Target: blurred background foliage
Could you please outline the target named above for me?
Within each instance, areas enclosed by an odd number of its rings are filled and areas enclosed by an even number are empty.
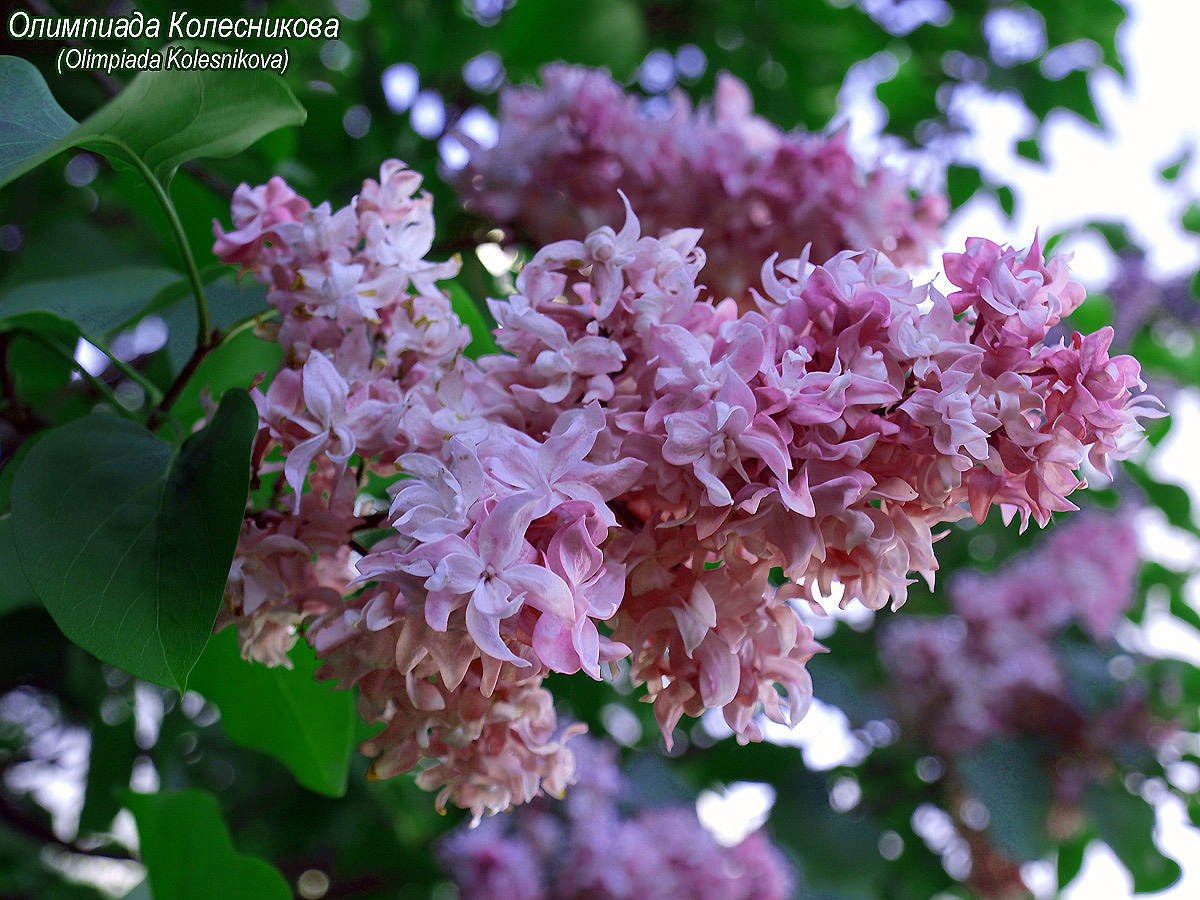
[[[604,67],[646,96],[680,88],[697,100],[711,94],[717,72],[730,71],[750,85],[757,111],[784,128],[839,128],[847,78],[866,79],[887,111],[886,131],[932,159],[956,208],[983,190],[1012,213],[1015,187],[986,179],[961,150],[973,96],[1001,93],[1017,100],[1041,123],[1061,109],[1102,130],[1090,84],[1101,69],[1124,75],[1118,33],[1126,13],[1116,0],[760,0],[734,4],[708,0],[508,0],[303,0],[275,3],[210,0],[195,15],[337,16],[339,40],[292,40],[286,81],[309,114],[305,126],[274,132],[232,159],[188,164],[171,189],[201,268],[211,261],[212,219],[227,222],[232,187],[280,173],[303,195],[340,204],[391,155],[425,174],[440,227],[432,258],[462,253],[466,284],[477,297],[504,293],[474,252],[493,226],[463,211],[441,173],[455,155],[454,127],[465,117],[494,112],[501,84],[534,80],[541,65],[557,60]],[[844,714],[843,759],[809,766],[799,748],[768,743],[743,747],[696,722],[667,755],[647,706],[612,684],[560,677],[550,681],[562,712],[623,743],[625,762],[643,797],[675,802],[743,781],[769,785],[775,795],[766,824],[800,871],[800,895],[811,900],[926,900],[934,896],[1023,897],[1022,871],[1048,897],[1071,882],[1092,839],[1108,842],[1142,891],[1170,885],[1179,868],[1152,843],[1153,801],[1174,792],[1200,821],[1196,748],[1200,671],[1180,660],[1136,658],[1131,646],[1098,647],[1077,629],[1064,637],[1081,673],[1071,685],[1082,705],[1101,709],[1116,677],[1136,678],[1155,715],[1179,728],[1179,739],[1113,764],[1070,829],[1047,826],[1046,736],[1014,738],[958,762],[955,784],[923,734],[903,733],[888,702],[875,621],[894,618],[891,612],[831,622],[821,640],[833,651],[810,663],[818,699]],[[105,896],[97,881],[149,897],[129,847],[133,827],[121,796],[125,788],[205,791],[216,797],[235,849],[268,860],[302,897],[445,898],[455,896],[430,847],[462,818],[441,818],[408,777],[368,784],[364,759],[352,755],[345,796],[333,798],[305,789],[280,761],[230,741],[215,713],[194,693],[182,697],[103,666],[63,637],[24,585],[0,514],[0,899]],[[168,333],[190,339],[194,328],[179,256],[160,208],[140,180],[91,154],[71,151],[6,187],[0,198],[0,315],[48,302],[110,310],[102,325],[121,331],[114,301],[136,310],[157,296]],[[1122,260],[1121,277],[1079,309],[1076,325],[1086,332],[1113,321],[1119,348],[1136,354],[1164,399],[1179,385],[1200,386],[1195,281],[1157,285],[1138,267],[1139,253],[1114,209],[1112,221],[1092,224]],[[14,337],[5,350],[40,421],[65,422],[95,406],[96,397],[39,347]],[[1122,499],[1158,508],[1169,526],[1200,537],[1186,490],[1157,480],[1144,462],[1134,462],[1080,502],[1115,509]],[[1040,539],[993,519],[978,527],[952,529],[937,547],[943,573],[996,568]],[[81,120],[121,89],[122,79],[87,72],[54,73],[59,41],[10,41],[4,49],[37,63],[65,111]],[[1143,565],[1131,622],[1165,614],[1185,629],[1200,628],[1188,591],[1188,566]],[[243,384],[274,365],[268,349],[249,334],[208,363],[210,384]],[[8,485],[32,434],[6,399],[0,434],[0,513],[8,507]],[[218,325],[261,307],[262,292],[210,271]],[[170,338],[136,360],[152,378],[167,384],[189,353]],[[101,15],[127,11],[127,5],[38,0],[23,6],[36,15]],[[915,584],[904,617],[949,614],[943,579],[935,590]],[[136,7],[167,22],[178,3],[143,0]],[[1040,160],[1040,131],[1013,148],[1026,159]],[[988,816],[964,822],[964,795],[988,805]],[[1155,442],[1169,433],[1163,421],[1151,424]]]

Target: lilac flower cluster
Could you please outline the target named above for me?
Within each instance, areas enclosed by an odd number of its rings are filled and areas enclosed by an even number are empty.
[[[880,249],[896,264],[924,263],[950,208],[944,196],[928,195],[914,202],[902,174],[883,167],[862,173],[846,148],[844,131],[833,136],[785,132],[753,112],[750,90],[733,75],[720,74],[712,102],[695,110],[682,90],[660,99],[666,108],[656,109],[626,91],[605,71],[554,63],[541,70],[541,86],[509,86],[501,92],[499,142],[487,151],[464,139],[473,149],[471,161],[455,178],[466,202],[492,220],[513,225],[537,243],[582,236],[621,217],[617,189],[625,190],[648,235],[686,227],[702,227],[709,256],[703,279],[717,297],[744,298],[766,256],[798,257],[810,242],[813,262],[824,262],[841,250]]]
[[[1083,300],[1062,262],[977,239],[944,260],[952,295],[919,286],[878,251],[838,253],[820,267],[800,259],[765,261],[749,308],[710,296],[696,283],[705,259],[695,228],[644,237],[628,204],[624,226],[546,245],[522,270],[511,298],[490,301],[502,353],[471,361],[462,354],[469,338],[438,281],[454,276],[456,265],[427,261],[434,221],[417,176],[392,160],[345,209],[312,208],[279,179],[235,194],[233,232],[218,230],[217,253],[268,283],[285,361],[265,392],[255,391],[261,424],[254,460],[260,480],[275,472],[275,494],[249,513],[229,584],[227,621],[237,622],[245,655],[278,664],[301,629],[324,663],[320,675],[360,690],[360,713],[385,729],[363,745],[378,778],[421,767],[417,782],[479,815],[564,788],[574,766],[542,679],[550,672],[600,674],[604,665],[627,660],[633,683],[645,686],[667,743],[680,717],[718,708],[742,741],[761,738],[756,713],[790,725],[804,714],[812,693],[805,664],[820,648],[791,605],[844,587],[844,599],[876,608],[904,602],[911,571],[934,577],[933,528],[972,513],[981,521],[991,507],[1044,524],[1082,482],[1075,472],[1085,457],[1101,467],[1140,433],[1137,362],[1107,354],[1110,329],[1047,346],[1046,333]],[[371,494],[372,477],[397,475],[388,500]],[[773,568],[789,580],[776,590]]]
[[[794,875],[785,858],[762,831],[755,831],[733,847],[720,846],[700,823],[694,809],[685,807],[658,807],[623,816],[617,801],[629,791],[615,763],[613,748],[587,739],[573,741],[580,758],[579,779],[563,803],[527,807],[509,817],[489,819],[474,828],[462,827],[441,840],[438,856],[466,900],[638,900],[645,897],[669,897],[681,900],[787,900],[795,895]]]
[[[1087,712],[1081,698],[1073,693],[1055,640],[1064,629],[1075,623],[1097,642],[1111,641],[1114,626],[1133,602],[1139,561],[1135,535],[1125,518],[1088,514],[1052,531],[1039,548],[1014,559],[995,574],[966,573],[955,578],[949,590],[954,615],[940,618],[909,617],[890,622],[880,641],[881,657],[892,678],[891,692],[902,720],[938,752],[948,757],[974,749],[988,739],[1004,735],[1035,734],[1047,736],[1061,758],[1052,766],[1056,796],[1061,802],[1078,803],[1084,788],[1111,764],[1111,748],[1124,739],[1148,747],[1168,734],[1152,717],[1135,690],[1128,692],[1123,701],[1097,715]]]

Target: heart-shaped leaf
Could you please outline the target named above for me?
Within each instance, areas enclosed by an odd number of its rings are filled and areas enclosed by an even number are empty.
[[[294,668],[272,667],[244,661],[239,654],[235,628],[229,628],[214,636],[192,672],[190,686],[219,708],[223,730],[232,741],[262,751],[286,764],[300,783],[311,790],[331,796],[342,796],[346,789],[349,761],[354,742],[355,709],[352,693],[318,682],[312,677],[318,663],[311,648],[301,639],[289,654]]]
[[[121,93],[78,126],[56,104],[37,68],[17,57],[0,57],[0,162],[0,186],[17,177],[69,146],[76,146],[102,153],[108,158],[148,168],[158,182],[165,187],[180,164],[198,157],[233,156],[276,128],[304,123],[307,114],[283,81],[272,72],[238,70],[162,70],[141,72]]]
[[[291,890],[282,875],[264,860],[235,851],[215,798],[210,794],[198,790],[178,793],[126,794],[126,802],[137,822],[140,854],[147,869],[150,890],[155,900],[292,900]]]
[[[73,130],[77,123],[58,105],[37,68],[31,63],[18,57],[0,56],[0,185],[5,183],[37,165],[44,157],[43,152]]]
[[[10,514],[2,514],[0,518],[0,572],[4,573],[0,581],[0,616],[21,607],[38,604],[37,598],[19,566],[17,559]]]
[[[251,443],[258,424],[255,407],[244,390],[227,390],[212,421],[178,449],[130,421],[96,413],[54,429],[31,450],[14,478],[12,504],[13,530],[19,559],[32,587],[67,637],[102,660],[149,681],[183,690],[189,673],[209,639],[231,563],[248,492]]]

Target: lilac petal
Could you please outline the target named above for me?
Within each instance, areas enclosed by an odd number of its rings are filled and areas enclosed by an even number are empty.
[[[591,619],[585,617],[577,621],[572,631],[572,640],[582,669],[595,680],[600,680],[601,676],[599,665],[600,642],[598,632],[595,625]]]
[[[617,190],[625,208],[625,219],[621,229],[616,236],[616,241],[619,247],[628,247],[640,237],[640,222],[635,214],[628,198],[622,190]]]
[[[576,372],[586,375],[605,374],[619,371],[626,358],[619,344],[610,339],[597,336],[586,336],[576,341],[570,350],[570,356]]]
[[[503,641],[499,633],[500,618],[482,613],[474,604],[468,604],[466,612],[466,624],[468,632],[482,652],[502,662],[508,662],[519,667],[529,667],[531,663],[514,654]]]
[[[532,511],[541,498],[530,491],[507,496],[497,504],[479,529],[479,556],[487,564],[491,564],[499,571],[506,567],[519,556],[528,527],[533,518]]]
[[[681,326],[672,324],[662,324],[654,328],[651,337],[651,346],[660,359],[671,367],[686,370],[703,370],[711,364],[709,352],[699,340],[689,331]]]
[[[454,437],[450,443],[450,451],[453,463],[452,470],[460,488],[460,495],[468,505],[478,499],[483,489],[484,476],[482,466],[474,449],[470,447],[460,438]]]
[[[544,314],[527,308],[521,311],[516,324],[525,335],[539,340],[545,345],[553,350],[559,350],[565,348],[571,343],[565,330],[561,324]]]
[[[693,471],[696,476],[707,489],[708,502],[715,507],[722,507],[732,505],[733,499],[728,488],[720,478],[704,464],[693,465]]]
[[[700,665],[700,684],[701,696],[705,707],[710,709],[724,706],[735,699],[740,682],[739,659],[715,634],[710,634],[696,650],[693,655]]]
[[[749,322],[744,322],[737,330],[734,343],[723,360],[736,375],[744,382],[756,375],[762,365],[765,349],[765,342],[761,331]]]
[[[399,418],[399,413],[396,404],[382,400],[369,399],[360,403],[347,417],[347,424],[358,435],[378,435],[386,438],[390,437]]]
[[[298,513],[305,479],[313,460],[326,448],[329,438],[328,433],[322,433],[307,440],[298,445],[289,453],[284,466],[285,479],[295,493],[294,512]]]
[[[779,494],[785,505],[791,511],[810,518],[815,516],[816,509],[809,485],[807,468],[801,467],[797,476],[790,480],[783,478],[778,479],[778,486]]]
[[[580,585],[593,575],[599,568],[603,559],[603,555],[593,542],[583,519],[578,519],[566,528],[557,532],[551,540],[547,553],[549,557],[558,563],[557,569],[571,585]]]
[[[430,590],[446,590],[456,594],[465,594],[473,592],[479,584],[483,575],[483,566],[479,558],[471,552],[446,554],[437,564],[434,577],[426,584]]]
[[[533,646],[537,655],[548,668],[554,671],[566,674],[572,674],[581,668],[581,661],[575,648],[570,627],[564,622],[553,616],[543,615],[538,620],[533,632]]]
[[[742,432],[737,439],[738,445],[763,461],[777,478],[785,481],[790,465],[790,458],[777,427],[767,416],[760,416],[758,421],[750,428]]]
[[[665,422],[668,438],[662,449],[663,458],[672,465],[686,465],[704,456],[708,449],[713,433],[707,426],[707,417],[700,411],[674,413],[668,416]]]
[[[478,582],[473,591],[470,606],[491,617],[505,618],[517,612],[522,607],[522,596],[520,592],[514,593],[510,585],[498,577],[485,577]]]
[[[552,484],[559,480],[575,465],[583,461],[594,445],[597,435],[604,426],[604,417],[597,403],[593,403],[578,413],[561,416],[556,423],[550,435],[540,449],[538,455],[539,465],[546,480]]]
[[[355,435],[346,425],[336,425],[329,429],[328,435],[331,439],[325,453],[332,462],[342,465],[354,454],[356,447]]]
[[[345,381],[332,362],[322,353],[313,350],[303,368],[303,392],[306,406],[326,428],[335,421],[342,419],[345,415],[349,389]]]
[[[440,632],[446,632],[448,628],[448,621],[451,613],[461,605],[458,601],[458,596],[442,591],[432,591],[427,594],[424,605],[425,621],[431,629]],[[470,607],[468,607],[468,617],[470,614]]]
[[[575,621],[575,608],[573,595],[566,582],[556,574],[543,566],[531,564],[523,564],[510,567],[502,574],[506,582],[522,596],[525,603],[543,612],[568,621]]]
[[[604,500],[608,500],[619,496],[632,488],[637,479],[647,467],[648,463],[642,460],[627,457],[612,463],[601,465],[585,464],[587,468],[586,482],[594,488]]]
[[[606,563],[596,576],[587,583],[585,593],[588,606],[588,616],[605,621],[615,615],[624,597],[625,587],[625,573],[623,564]]]

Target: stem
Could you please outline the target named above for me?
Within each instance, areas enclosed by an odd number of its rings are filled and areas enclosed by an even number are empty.
[[[145,391],[150,402],[158,402],[162,395],[161,389],[143,374],[116,356],[100,343],[93,341],[85,335],[85,339],[104,353],[114,367],[129,379],[137,384]]]
[[[221,343],[220,333],[214,332],[199,342],[197,347],[153,410],[147,420],[147,426],[153,430],[166,412],[171,408],[178,399],[184,388],[208,354]]]
[[[122,142],[109,138],[102,138],[102,142],[112,144],[122,149],[122,156],[133,163],[149,186],[165,212],[173,234],[180,248],[195,300],[198,321],[197,344],[198,348],[212,340],[212,329],[206,296],[197,266],[181,222],[167,192],[141,157]]]
[[[19,403],[14,382],[8,364],[8,352],[11,341],[11,333],[0,334],[0,399],[17,405]]]
[[[134,859],[129,851],[119,848],[86,848],[76,843],[59,838],[51,828],[26,813],[4,793],[0,791],[0,820],[26,836],[42,843],[56,846],[70,853],[94,857],[126,861]]]
[[[187,273],[193,289],[198,320],[197,341],[198,346],[210,340],[212,329],[206,296],[196,263],[181,222],[167,193],[143,162],[138,158],[139,167],[165,210],[173,232],[182,253]]]
[[[161,417],[175,402],[186,384],[208,353],[221,343],[221,335],[213,329],[202,280],[181,222],[169,196],[145,161],[122,142],[105,137],[103,141],[120,148],[123,157],[132,161],[162,206],[181,252],[195,301],[198,324],[197,331],[196,348],[186,364],[152,411],[146,424],[153,429]]]
[[[278,311],[274,309],[268,309],[245,318],[230,326],[226,332],[220,338],[220,343],[226,342],[245,331],[254,328],[278,315]]]

